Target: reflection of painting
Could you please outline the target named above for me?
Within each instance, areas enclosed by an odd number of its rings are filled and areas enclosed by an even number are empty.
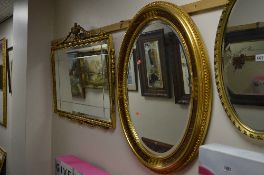
[[[136,57],[136,51],[135,48],[131,54],[128,65],[128,71],[127,86],[128,90],[133,91],[137,91],[138,87],[137,86],[137,74]]]
[[[144,43],[145,57],[146,66],[147,78],[148,87],[157,88],[163,88],[163,82],[162,78],[160,61],[159,52],[158,41],[156,40],[157,41],[146,42]]]
[[[164,35],[163,30],[157,30],[149,32],[140,35],[138,39],[137,47],[139,51],[139,71],[141,87],[141,92],[143,96],[153,96],[166,97],[170,97],[170,88],[168,74],[164,43]]]
[[[82,87],[81,82],[81,74],[80,63],[80,59],[71,59],[71,67],[69,72],[71,88],[72,97],[78,97],[85,98],[85,89]]]
[[[187,59],[183,48],[174,32],[169,32],[168,34],[169,42],[168,46],[168,50],[170,57],[170,65],[172,73],[174,90],[175,102],[175,103],[180,104],[189,104],[190,99],[191,87],[190,78]]]
[[[102,55],[98,55],[86,56],[82,57],[81,70],[82,68],[82,82],[84,86],[84,87],[93,88],[102,88],[107,85],[108,80],[107,77],[107,55],[101,54]]]
[[[263,37],[264,28],[256,28],[258,29],[245,30],[233,31],[226,34],[224,52],[225,54],[223,58],[223,77],[226,89],[230,97],[230,101],[235,104],[258,105],[264,105],[264,76],[263,72],[264,68],[264,59],[257,59],[263,57],[264,51],[264,35]]]

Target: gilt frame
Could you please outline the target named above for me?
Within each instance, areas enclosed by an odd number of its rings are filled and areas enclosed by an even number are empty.
[[[1,45],[2,63],[2,67],[1,80],[3,96],[3,113],[1,114],[3,118],[3,122],[0,122],[0,125],[4,126],[2,127],[7,127],[7,63],[8,59],[7,46],[7,39],[4,38],[0,40],[1,44],[0,45]]]
[[[118,73],[117,77],[118,81],[118,107],[122,128],[129,145],[139,161],[152,170],[161,173],[168,173],[175,170],[179,170],[185,167],[197,156],[199,146],[204,142],[209,124],[211,111],[212,94],[211,87],[211,75],[208,60],[207,53],[196,26],[189,16],[182,10],[172,3],[157,1],[147,5],[136,14],[132,20],[122,43],[119,56],[118,69]],[[127,85],[127,69],[129,60],[129,56],[132,49],[133,45],[139,34],[146,25],[155,20],[160,20],[168,24],[176,31],[183,46],[186,51],[188,58],[188,62],[190,66],[190,71],[192,86],[190,104],[190,115],[187,129],[186,129],[185,134],[176,149],[164,156],[154,154],[145,148],[140,139],[136,131],[129,112]]]
[[[90,126],[98,126],[106,129],[111,128],[115,128],[116,124],[115,111],[115,56],[114,58],[115,53],[113,45],[112,35],[108,34],[102,32],[98,33],[89,32],[85,30],[80,26],[75,23],[70,32],[66,38],[62,40],[55,40],[52,42],[51,53],[52,78],[53,82],[53,106],[54,112],[58,114],[61,117],[63,117],[80,124],[84,124]],[[55,67],[55,58],[54,53],[56,50],[68,48],[72,48],[80,46],[85,46],[89,44],[95,43],[103,40],[107,40],[108,46],[107,50],[109,55],[107,63],[108,69],[107,68],[108,82],[109,90],[110,112],[110,121],[103,120],[95,118],[94,116],[75,113],[71,113],[59,110],[57,106],[57,100],[56,88]]]

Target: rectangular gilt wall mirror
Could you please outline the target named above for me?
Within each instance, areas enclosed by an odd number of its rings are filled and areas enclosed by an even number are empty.
[[[53,42],[52,44],[51,59],[53,75],[53,94],[54,111],[59,114],[59,116],[65,117],[73,121],[94,126],[100,126],[106,128],[115,128],[115,102],[114,87],[115,83],[114,79],[115,69],[114,52],[111,35],[100,32],[101,33],[93,33],[85,31],[83,28],[76,24],[75,24],[68,36],[60,42]]]
[[[0,40],[0,49],[1,47],[0,54],[0,125],[7,127],[7,65],[6,67],[7,59],[7,40],[4,38]]]

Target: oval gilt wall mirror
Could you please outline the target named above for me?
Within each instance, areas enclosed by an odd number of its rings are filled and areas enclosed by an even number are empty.
[[[167,2],[154,2],[142,8],[133,19],[128,29],[123,41],[120,52],[118,68],[118,104],[121,122],[125,135],[130,146],[135,154],[142,163],[149,168],[157,172],[166,173],[183,168],[197,155],[198,148],[203,142],[205,138],[210,118],[211,104],[211,88],[210,71],[208,65],[207,54],[204,47],[196,27],[189,16],[175,5]]]
[[[264,18],[263,11],[264,1],[262,0],[247,1],[243,0],[230,0],[226,6],[222,14],[218,29],[215,46],[215,67],[216,79],[219,95],[225,110],[232,123],[243,133],[251,138],[264,139],[264,120],[263,116],[264,104],[264,76],[263,72],[264,66]]]

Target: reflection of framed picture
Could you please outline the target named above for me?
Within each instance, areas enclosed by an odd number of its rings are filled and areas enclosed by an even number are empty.
[[[175,103],[184,104],[188,104],[190,99],[191,88],[189,72],[187,59],[183,49],[177,36],[172,32],[170,32],[169,34],[168,32],[169,45],[169,49],[170,64],[172,73],[174,88]]]
[[[259,27],[247,29],[247,24],[242,28],[238,27],[234,30],[227,29],[229,32],[225,34],[225,48],[223,48],[225,53],[225,57],[223,59],[223,76],[227,92],[230,98],[230,102],[233,104],[248,105],[257,105],[264,106],[264,77],[263,73],[264,65],[264,60],[258,60],[259,54],[261,58],[264,53],[264,28]]]
[[[154,140],[147,138],[143,137],[141,138],[143,142],[147,147],[156,152],[160,153],[164,153],[170,150],[173,146],[173,145],[166,143],[155,140]]]
[[[71,67],[69,73],[70,78],[71,90],[72,97],[85,98],[85,88],[82,87],[81,80],[81,74],[80,63],[80,59],[77,59],[75,58],[70,60],[71,62]]]
[[[140,78],[141,92],[142,96],[153,96],[166,97],[170,97],[170,89],[168,73],[168,69],[166,59],[164,43],[164,34],[163,30],[157,30],[153,31],[140,35],[138,39],[137,47],[139,50],[139,72]]]
[[[82,83],[84,87],[91,88],[100,88],[107,87],[108,82],[107,73],[107,55],[105,54],[101,54],[99,55],[95,55],[80,57],[81,61],[82,77]]]
[[[136,91],[138,90],[137,77],[137,73],[136,56],[136,50],[134,49],[130,56],[128,68],[128,74],[127,83],[127,87],[129,91]]]

